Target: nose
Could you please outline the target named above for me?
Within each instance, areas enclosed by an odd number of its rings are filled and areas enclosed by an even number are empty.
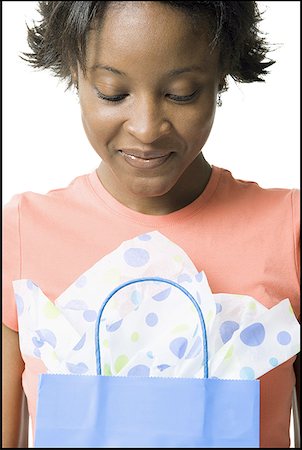
[[[124,124],[125,127],[128,133],[144,144],[149,144],[155,141],[159,138],[170,133],[172,126],[165,114],[159,100],[147,98],[145,98],[133,103],[128,118]]]

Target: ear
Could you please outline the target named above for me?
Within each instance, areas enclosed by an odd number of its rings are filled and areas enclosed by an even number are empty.
[[[77,91],[78,89],[78,73],[73,69],[70,70],[72,83],[76,89]]]

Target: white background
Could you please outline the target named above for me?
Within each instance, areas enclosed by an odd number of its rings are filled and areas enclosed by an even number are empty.
[[[37,1],[3,1],[2,5],[3,15],[3,204],[15,194],[29,190],[42,193],[67,185],[75,177],[93,170],[99,165],[99,158],[90,145],[83,131],[77,97],[73,92],[64,92],[65,85],[46,71],[35,71],[19,58],[20,52],[28,50],[25,21],[31,26],[32,19],[40,17],[35,12]],[[300,186],[300,134],[300,1],[259,1],[260,11],[265,11],[260,28],[267,33],[267,40],[275,45],[275,50],[268,55],[278,62],[271,67],[265,83],[257,83],[237,85],[230,79],[230,90],[222,95],[223,106],[217,109],[215,122],[209,139],[204,148],[205,157],[212,164],[229,169],[235,177],[255,181],[264,187],[282,187],[291,188]]]
[[[33,18],[39,17],[36,12],[37,1],[3,1],[3,8],[3,203],[7,202],[13,194],[29,190],[44,193],[51,189],[65,186],[75,177],[93,170],[99,165],[99,158],[89,143],[82,127],[79,104],[75,92],[65,92],[65,85],[47,71],[35,71],[18,57],[19,52],[27,50],[25,19],[31,25]],[[216,118],[210,137],[204,148],[205,157],[212,164],[229,169],[235,177],[255,181],[264,187],[300,187],[299,157],[300,67],[299,30],[300,6],[298,1],[259,1],[260,11],[265,10],[260,28],[267,33],[267,39],[275,45],[275,50],[268,55],[278,61],[271,67],[265,83],[235,84],[231,79],[229,91],[222,95],[223,106],[217,109]]]

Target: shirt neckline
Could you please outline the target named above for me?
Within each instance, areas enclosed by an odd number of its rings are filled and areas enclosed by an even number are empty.
[[[141,213],[131,209],[121,203],[110,194],[104,187],[98,177],[96,169],[87,175],[87,181],[94,194],[101,201],[100,205],[104,206],[112,212],[129,220],[141,224],[154,227],[171,225],[181,221],[193,215],[198,211],[205,207],[217,188],[222,171],[219,167],[212,165],[212,171],[208,182],[203,192],[191,203],[183,208],[165,215],[150,215]]]

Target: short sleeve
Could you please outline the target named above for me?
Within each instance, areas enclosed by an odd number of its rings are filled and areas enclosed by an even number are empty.
[[[8,327],[16,331],[18,330],[17,312],[14,292],[12,282],[13,280],[21,278],[21,254],[19,206],[21,198],[21,195],[15,195],[3,208],[2,242],[2,322]]]

